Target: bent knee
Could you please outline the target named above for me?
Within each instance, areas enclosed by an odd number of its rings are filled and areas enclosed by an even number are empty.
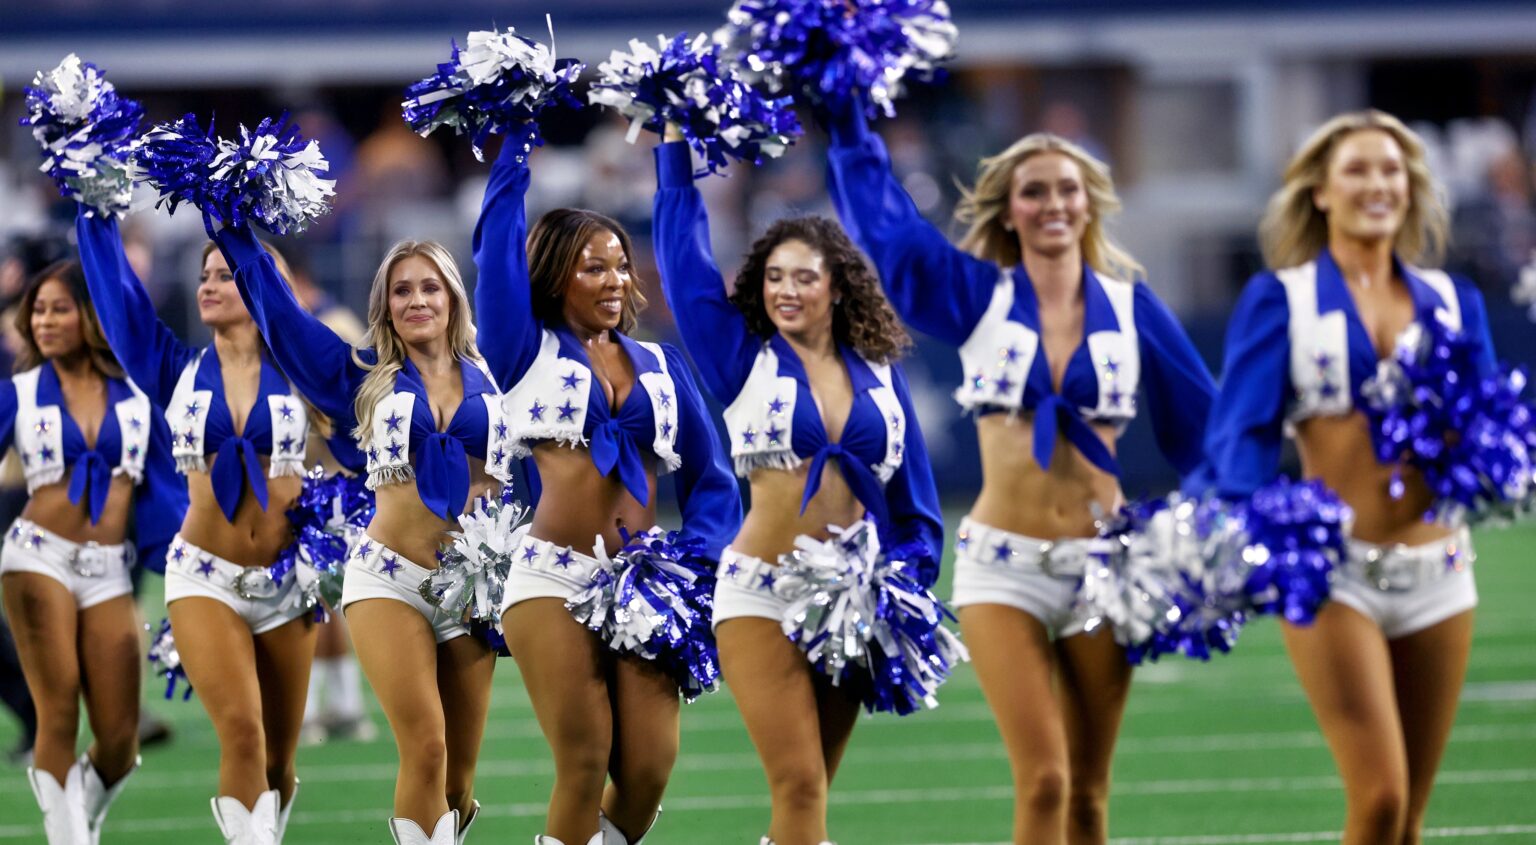
[[[266,747],[266,739],[265,730],[258,715],[254,714],[242,714],[237,716],[227,716],[219,720],[215,726],[220,742],[222,753],[228,756],[235,756],[248,761],[265,761]]]
[[[1104,784],[1082,784],[1074,783],[1071,792],[1067,807],[1069,824],[1076,832],[1080,838],[1100,840],[1104,839],[1107,828],[1108,789]]]
[[[1016,790],[1021,804],[1036,813],[1057,813],[1065,809],[1069,794],[1067,773],[1063,768],[1052,765],[1044,765],[1030,768],[1017,776]]]
[[[794,810],[812,810],[825,805],[829,787],[825,771],[821,766],[803,765],[781,768],[768,774],[769,785],[775,804]]]
[[[402,767],[438,772],[446,770],[447,752],[445,739],[440,735],[424,734],[422,735],[396,738]]]
[[[629,764],[624,766],[622,771],[615,773],[614,780],[615,787],[629,798],[646,803],[654,803],[659,801],[669,781],[673,766],[673,758],[662,760],[648,760],[642,764]]]
[[[1395,783],[1393,779],[1384,779],[1352,793],[1348,798],[1349,813],[1357,819],[1359,824],[1371,832],[1372,841],[1396,842],[1401,838],[1407,822],[1409,798],[1406,784]]]

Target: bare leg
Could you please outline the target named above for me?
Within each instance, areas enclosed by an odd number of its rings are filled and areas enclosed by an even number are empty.
[[[1063,707],[1070,757],[1070,784],[1067,839],[1071,845],[1100,845],[1108,840],[1107,814],[1111,761],[1129,690],[1132,672],[1121,648],[1106,628],[1091,635],[1081,634],[1057,642]]]
[[[266,741],[266,781],[269,789],[278,789],[284,807],[292,797],[295,775],[294,764],[303,717],[316,633],[312,618],[306,614],[275,629],[256,636],[254,641],[257,670],[261,686],[263,722]]]
[[[845,690],[832,684],[831,679],[822,673],[813,671],[818,710],[818,720],[821,732],[823,757],[829,786],[834,779],[858,719],[861,704],[859,699]]]
[[[227,606],[211,598],[193,596],[170,602],[168,610],[178,650],[188,677],[213,724],[220,743],[219,795],[234,797],[249,809],[268,788],[266,776],[267,764],[263,708],[253,638],[245,621]]]
[[[109,787],[131,770],[137,757],[139,704],[141,669],[137,616],[132,596],[124,595],[80,611],[78,656],[88,717],[94,739],[89,753],[91,762],[104,784]]]
[[[459,809],[461,825],[468,821],[474,798],[473,789],[478,758],[491,698],[491,687],[496,657],[487,644],[473,636],[462,636],[437,645],[438,664],[437,683],[445,716],[446,763],[445,798],[449,809]]]
[[[646,832],[654,820],[678,753],[679,743],[680,700],[676,683],[651,662],[632,656],[614,656],[609,690],[614,716],[614,735],[609,770],[612,779],[603,799],[604,813],[632,842]]]
[[[77,613],[74,598],[68,589],[53,579],[37,573],[13,572],[0,577],[0,589],[24,674],[37,713],[38,729],[34,750],[34,767],[53,776],[62,787],[76,758],[81,682],[80,668],[74,657],[77,652]]]
[[[1467,611],[1428,629],[1389,642],[1397,697],[1407,755],[1409,792],[1403,844],[1414,845],[1420,842],[1422,824],[1440,761],[1451,731],[1469,657],[1473,630],[1473,611]]]

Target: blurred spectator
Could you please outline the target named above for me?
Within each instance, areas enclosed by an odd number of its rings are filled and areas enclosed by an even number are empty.
[[[1454,212],[1452,250],[1447,264],[1468,276],[1485,289],[1503,291],[1513,284],[1536,247],[1536,206],[1532,206],[1532,167],[1518,148],[1510,147],[1487,165],[1482,183],[1475,186],[1473,193],[1459,201]]]

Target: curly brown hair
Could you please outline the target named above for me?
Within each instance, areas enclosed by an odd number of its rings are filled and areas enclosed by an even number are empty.
[[[97,372],[107,378],[124,378],[124,373],[104,334],[90,297],[82,266],[78,260],[69,259],[59,261],[47,267],[32,277],[23,292],[15,318],[15,327],[22,342],[13,365],[14,372],[20,373],[38,366],[46,360],[35,340],[31,323],[37,297],[42,286],[49,281],[58,281],[67,288],[80,314],[80,328],[86,354]]]
[[[813,215],[776,221],[750,248],[738,273],[730,300],[742,312],[752,332],[766,338],[777,332],[765,307],[763,291],[767,260],[772,251],[785,241],[798,240],[820,253],[826,262],[834,291],[842,300],[833,306],[833,336],[837,342],[850,345],[865,359],[880,364],[890,364],[912,347],[912,341],[884,294],[877,277],[839,224],[825,217]]]

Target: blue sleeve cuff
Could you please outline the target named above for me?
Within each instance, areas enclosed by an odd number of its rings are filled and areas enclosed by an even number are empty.
[[[694,183],[692,159],[689,145],[684,141],[673,141],[658,145],[655,150],[657,165],[658,187],[663,189],[692,187]]]
[[[828,118],[828,131],[833,146],[847,148],[860,146],[870,136],[870,129],[861,107],[855,102],[838,105]]]

